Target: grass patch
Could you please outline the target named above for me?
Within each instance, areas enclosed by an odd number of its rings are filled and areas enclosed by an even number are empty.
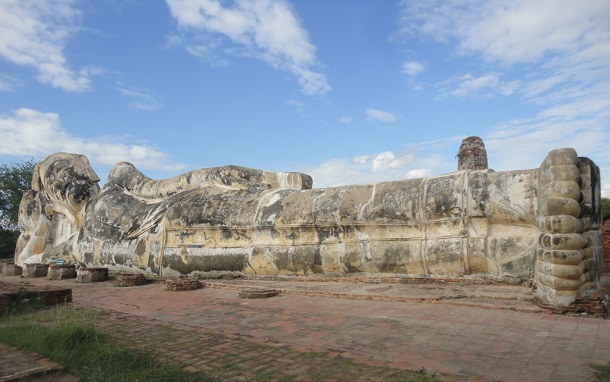
[[[200,373],[190,373],[177,366],[159,362],[152,351],[135,351],[119,345],[110,337],[99,332],[95,326],[95,321],[99,318],[100,313],[63,305],[50,308],[32,307],[21,307],[5,314],[0,319],[0,341],[20,348],[39,353],[65,366],[69,373],[78,377],[83,381],[213,381]]]
[[[589,366],[594,369],[594,371],[592,375],[589,379],[596,382],[610,382],[610,364],[603,365],[599,364],[590,364]]]

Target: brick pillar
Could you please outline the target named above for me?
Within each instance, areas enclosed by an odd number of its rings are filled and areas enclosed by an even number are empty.
[[[602,248],[603,270],[604,273],[610,273],[610,219],[606,219],[603,223],[601,230],[602,242]]]
[[[488,162],[486,150],[483,142],[481,138],[474,136],[464,138],[457,154],[458,160],[458,170],[483,170],[488,168]]]

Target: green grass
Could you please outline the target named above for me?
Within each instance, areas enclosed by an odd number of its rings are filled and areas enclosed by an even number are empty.
[[[95,328],[95,322],[101,313],[65,306],[46,308],[31,306],[20,308],[4,314],[0,319],[0,341],[24,349],[39,353],[65,366],[68,372],[85,381],[212,381],[212,378],[208,378],[200,373],[191,373],[183,370],[179,367],[158,361],[152,351],[135,351],[119,345],[108,336],[101,333]]]
[[[603,365],[597,364],[590,364],[589,366],[594,369],[594,371],[590,379],[591,380],[597,382],[610,382],[610,364]]]

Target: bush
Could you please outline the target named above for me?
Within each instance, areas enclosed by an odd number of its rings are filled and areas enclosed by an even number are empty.
[[[8,230],[0,229],[0,258],[13,258],[14,256],[16,243],[19,236],[19,231],[12,230]]]
[[[602,210],[601,215],[602,213],[602,220],[606,220],[606,219],[610,218],[610,199],[606,198],[601,198],[601,202]]]

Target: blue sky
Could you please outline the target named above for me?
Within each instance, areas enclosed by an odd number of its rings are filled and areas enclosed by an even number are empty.
[[[610,195],[610,105],[610,0],[519,0],[391,1],[263,0],[241,1],[193,0],[0,0],[0,164],[42,158],[59,151],[86,154],[103,183],[112,166],[119,161],[130,161],[151,178],[168,178],[192,169],[232,164],[274,171],[302,171],[314,176],[314,188],[438,175],[456,170],[456,154],[462,138],[473,134],[484,138],[491,168],[497,171],[537,168],[550,149],[573,146],[581,156],[591,157],[601,167],[604,196]]]

